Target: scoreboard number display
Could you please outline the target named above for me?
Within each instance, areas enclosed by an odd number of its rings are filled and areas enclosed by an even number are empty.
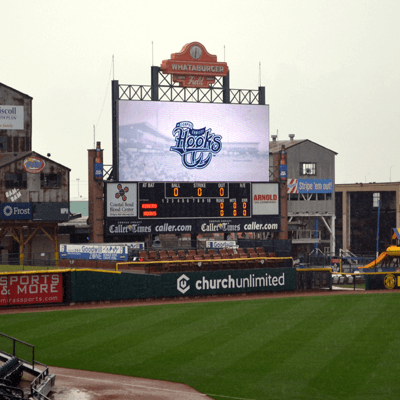
[[[140,219],[163,218],[219,218],[223,217],[228,218],[248,218],[252,216],[251,198],[251,183],[225,183],[179,182],[170,183],[160,182],[140,182],[138,189],[138,206]]]
[[[246,219],[259,216],[279,215],[279,187],[278,183],[250,182],[121,182],[117,183],[107,183],[106,217],[126,217],[141,220],[174,219],[205,219],[203,220],[226,218],[231,219],[242,218]]]

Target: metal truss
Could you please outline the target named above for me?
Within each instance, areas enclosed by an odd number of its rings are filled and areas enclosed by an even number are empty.
[[[269,171],[269,181],[272,182],[278,182],[280,181],[279,172],[279,167],[274,166],[270,166]]]
[[[249,90],[231,89],[230,91],[231,99],[230,103],[233,104],[259,104],[259,91],[257,90]]]
[[[112,179],[113,167],[112,165],[103,165],[103,180],[107,180]]]
[[[149,85],[119,85],[119,100],[151,100],[151,86]]]
[[[158,75],[159,80],[158,89],[158,101],[206,103],[224,103],[223,98],[224,89],[222,77],[216,77],[215,83],[207,88],[189,88],[181,87],[172,81],[172,75],[163,75],[160,71]],[[119,85],[119,100],[132,100],[151,101],[151,85]],[[229,89],[230,99],[229,103],[234,104],[259,104],[259,90],[251,90]]]

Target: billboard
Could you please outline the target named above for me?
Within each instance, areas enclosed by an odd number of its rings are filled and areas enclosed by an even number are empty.
[[[63,301],[63,282],[61,273],[56,273],[46,274],[39,273],[37,274],[24,274],[6,275],[0,276],[0,306],[11,305],[43,304],[48,303],[59,303]]]
[[[14,220],[19,219],[28,220],[32,219],[32,207],[31,203],[14,203],[2,202],[0,208],[0,216],[2,220]]]
[[[307,193],[316,194],[329,193],[333,193],[333,179],[289,179],[287,186],[287,193]]]
[[[262,269],[238,270],[225,270],[205,272],[192,272],[161,274],[163,294],[166,296],[193,296],[239,293],[277,291],[296,290],[296,268],[264,268]]]
[[[212,182],[249,182],[254,181],[269,182],[269,105],[248,105],[203,103],[167,102],[119,101],[119,111],[118,164],[120,181],[175,182]]]
[[[137,183],[107,183],[106,208],[106,217],[137,217]]]
[[[0,130],[24,130],[24,106],[4,105],[0,105]]]
[[[66,245],[60,245],[60,259],[80,259],[97,260],[120,261],[127,261],[128,257],[128,247],[120,245],[98,245],[82,244],[70,244]]]

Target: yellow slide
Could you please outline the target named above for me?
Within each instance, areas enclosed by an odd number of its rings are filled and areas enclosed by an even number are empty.
[[[388,253],[384,252],[380,254],[377,259],[366,265],[366,266],[360,267],[357,269],[364,269],[376,267],[376,265],[383,261],[387,256],[387,254]]]

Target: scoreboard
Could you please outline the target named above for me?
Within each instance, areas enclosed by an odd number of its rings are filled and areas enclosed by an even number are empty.
[[[222,217],[237,218],[248,218],[252,216],[251,203],[251,183],[239,183],[193,182],[191,183],[187,182],[161,183],[141,182],[138,188],[138,197],[139,219],[162,218],[218,218]]]
[[[166,232],[171,233],[177,232],[195,233],[223,231],[228,232],[261,231],[277,232],[280,228],[280,217],[279,184],[275,182],[146,182],[106,182],[105,215],[105,235],[135,235]]]

